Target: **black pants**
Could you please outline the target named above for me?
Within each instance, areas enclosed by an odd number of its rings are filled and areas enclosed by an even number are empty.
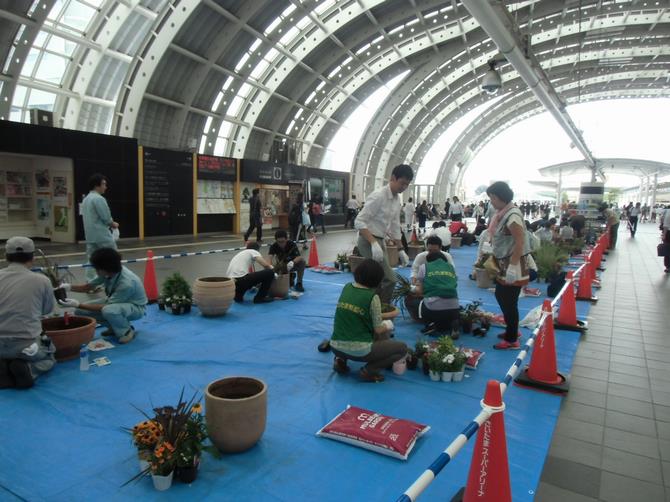
[[[262,221],[259,217],[259,219],[251,219],[250,224],[248,229],[244,235],[245,242],[249,238],[255,227],[257,234],[257,241],[262,241]]]
[[[294,242],[298,240],[299,231],[300,231],[301,224],[302,223],[298,222],[297,223],[288,225],[290,226],[290,237]]]
[[[274,271],[270,269],[265,269],[261,271],[250,273],[242,277],[235,279],[235,286],[236,290],[235,295],[238,300],[242,299],[245,292],[260,283],[260,287],[254,299],[262,299],[266,297],[274,278]]]
[[[666,269],[670,269],[670,253],[666,253],[664,257],[664,265]],[[668,230],[664,232],[664,242],[670,244],[670,230]]]
[[[451,218],[452,221],[457,221],[455,222],[462,221],[462,213],[452,213]]]
[[[297,277],[297,282],[301,284],[306,266],[305,260],[299,260],[301,261],[294,262],[294,266],[290,273],[290,285],[293,286],[295,277]]]
[[[634,236],[637,230],[638,222],[638,216],[629,216],[629,222],[631,235]]]
[[[357,215],[357,211],[354,209],[347,209],[346,222],[345,220],[344,229],[348,228],[348,225],[350,221],[351,223],[351,228],[354,228],[354,225],[355,219]]]
[[[502,311],[506,325],[506,329],[504,339],[509,342],[515,342],[518,337],[519,316],[518,307],[518,300],[521,290],[520,286],[503,285],[497,282],[495,292],[495,297]]]

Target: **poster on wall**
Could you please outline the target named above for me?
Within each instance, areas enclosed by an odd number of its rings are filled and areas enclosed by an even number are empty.
[[[54,206],[54,230],[57,232],[68,232],[68,207],[64,206]]]
[[[50,193],[50,182],[49,173],[47,169],[39,170],[35,172],[36,191],[43,193]]]
[[[54,184],[53,194],[54,202],[60,204],[66,204],[67,194],[68,193],[67,186],[67,182],[66,177],[55,176],[53,179],[53,186]]]
[[[241,226],[247,225],[249,221],[249,201],[252,195],[252,190],[257,187],[255,183],[240,183],[240,222]]]
[[[38,197],[36,200],[36,213],[37,233],[40,235],[51,235],[51,201],[49,197]]]

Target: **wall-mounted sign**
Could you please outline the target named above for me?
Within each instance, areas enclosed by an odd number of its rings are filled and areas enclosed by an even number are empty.
[[[197,165],[198,179],[214,179],[226,181],[236,181],[237,175],[237,163],[236,159],[203,155],[197,155]]]
[[[252,160],[242,160],[241,181],[274,184],[278,184],[299,183],[305,181],[307,174],[307,168],[304,166],[300,166],[293,164],[274,164],[267,162]]]

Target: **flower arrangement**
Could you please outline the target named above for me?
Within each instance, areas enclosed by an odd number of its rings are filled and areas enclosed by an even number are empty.
[[[165,305],[171,308],[173,314],[190,313],[192,302],[192,291],[189,284],[179,272],[175,272],[166,279],[162,286],[162,299]]]
[[[452,381],[452,374],[461,374],[454,381],[461,381],[465,365],[468,359],[468,352],[456,347],[453,341],[450,337],[444,336],[435,341],[430,343],[422,342],[417,342],[417,350],[421,349],[423,352],[424,364],[427,364],[431,374],[431,379],[435,380]],[[450,375],[446,378],[445,373]]]
[[[151,474],[157,476],[168,476],[173,472],[176,463],[175,446],[167,440],[160,440],[152,451],[148,461],[150,466]]]
[[[152,420],[146,420],[135,425],[132,430],[133,443],[138,450],[138,455],[141,460],[148,461],[154,449],[158,443],[163,433],[163,432],[159,424]]]
[[[205,447],[204,443],[208,436],[206,426],[202,412],[202,406],[199,402],[192,406],[190,414],[185,424],[185,433],[178,445],[176,463],[179,468],[186,468],[197,467],[200,455]]]
[[[343,271],[347,268],[349,267],[348,253],[344,252],[342,253],[338,253],[335,262],[335,268],[338,268]]]

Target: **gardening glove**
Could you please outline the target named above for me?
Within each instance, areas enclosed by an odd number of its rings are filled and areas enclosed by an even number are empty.
[[[512,284],[520,280],[521,280],[521,268],[520,264],[514,265],[510,263],[507,269],[505,277],[505,283]]]
[[[59,305],[63,307],[72,307],[77,308],[80,306],[80,302],[78,300],[74,299],[67,298],[64,300],[58,300]]]
[[[392,331],[394,330],[394,326],[392,321],[390,320],[383,320],[382,323],[387,329],[388,331]]]
[[[294,267],[294,263],[293,261],[289,261],[287,264],[287,270],[290,272]]]
[[[36,355],[39,349],[37,343],[32,343],[31,345],[27,347],[22,350],[22,354],[31,357]]]
[[[279,275],[276,273],[274,273],[274,279],[278,279]]]
[[[55,288],[54,289],[54,290],[58,289],[62,289],[66,291],[70,291],[71,289],[71,284],[67,283],[63,283],[61,284]]]
[[[410,287],[410,291],[411,293],[415,293],[417,290],[417,286],[416,284],[412,284]]]
[[[380,263],[382,263],[384,258],[384,254],[379,242],[376,241],[371,245],[372,259]]]
[[[407,254],[404,250],[400,250],[398,254],[399,254],[399,256],[400,264],[404,267],[409,265],[409,258]]]

